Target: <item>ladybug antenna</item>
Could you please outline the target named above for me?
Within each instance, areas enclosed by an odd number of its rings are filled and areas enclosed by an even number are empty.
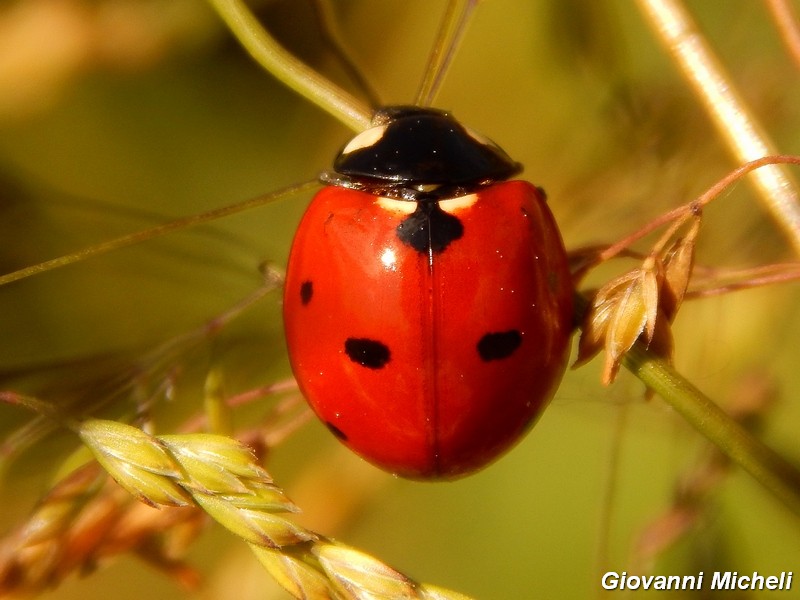
[[[414,101],[415,105],[424,107],[431,106],[440,88],[445,75],[466,30],[473,12],[479,0],[449,0],[434,45],[430,52],[424,75]]]

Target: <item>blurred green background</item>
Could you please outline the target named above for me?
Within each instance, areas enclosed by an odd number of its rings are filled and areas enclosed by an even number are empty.
[[[188,0],[22,1],[0,6],[0,271],[7,272],[120,235],[307,180],[327,168],[350,132],[282,87],[247,58],[204,2]],[[273,450],[267,466],[321,532],[363,549],[416,578],[486,599],[600,597],[599,570],[650,568],[667,575],[719,570],[773,574],[800,566],[799,522],[747,476],[735,470],[713,488],[698,527],[652,559],[635,550],[644,529],[669,510],[679,480],[705,456],[706,443],[657,399],[644,401],[641,385],[625,373],[610,389],[600,386],[598,360],[567,375],[555,401],[520,446],[484,472],[455,483],[425,484],[396,480],[343,451],[316,421]],[[493,0],[480,4],[436,103],[488,136],[526,166],[525,176],[545,188],[569,248],[612,241],[649,219],[697,195],[734,166],[706,117],[629,1]],[[58,403],[94,403],[154,346],[219,314],[259,285],[258,265],[265,259],[282,266],[307,197],[291,197],[263,208],[0,288],[0,388],[27,391]],[[756,389],[774,389],[775,402],[764,417],[763,440],[797,461],[799,310],[796,284],[689,303],[676,320],[676,367],[720,404]],[[761,2],[735,0],[725,3],[689,2],[703,30],[783,153],[800,153],[800,72],[787,56]],[[386,104],[412,102],[444,3],[425,0],[350,0],[335,3],[342,34],[356,61]],[[46,598],[284,598],[241,543],[220,530],[210,530],[189,556],[205,575],[205,588],[189,593],[137,560],[124,556],[85,580],[73,578]],[[163,430],[199,408],[203,372],[219,367],[231,392],[288,376],[276,293],[216,338],[183,359],[176,400],[156,410]],[[738,268],[793,258],[785,241],[746,186],[741,186],[707,209],[698,257],[703,264]],[[344,86],[352,85],[320,40],[313,13],[305,1],[259,2],[259,16],[292,51]],[[8,530],[31,509],[71,440],[61,435],[29,450],[9,473],[0,496],[2,529]],[[4,436],[28,417],[18,410],[0,406],[0,425]],[[616,468],[609,533],[602,532],[601,516]],[[769,598],[766,592],[715,597]],[[254,409],[240,418],[256,418],[268,409]]]

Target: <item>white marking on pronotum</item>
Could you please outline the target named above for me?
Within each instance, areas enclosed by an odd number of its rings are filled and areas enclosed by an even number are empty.
[[[388,126],[384,125],[382,126],[372,127],[365,130],[356,136],[346,145],[342,151],[342,154],[345,155],[354,151],[369,147],[374,145],[382,138]]]

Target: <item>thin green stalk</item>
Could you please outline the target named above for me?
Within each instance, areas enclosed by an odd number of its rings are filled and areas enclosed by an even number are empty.
[[[597,533],[597,548],[594,566],[595,580],[599,581],[604,573],[610,570],[611,560],[610,542],[613,528],[614,509],[617,504],[617,493],[620,481],[620,470],[624,441],[624,433],[628,423],[629,404],[625,403],[616,407],[615,421],[611,433],[611,439],[609,455],[607,460],[608,468],[603,494],[600,502]],[[598,586],[596,598],[600,599],[612,597],[613,593]]]
[[[711,400],[664,361],[651,355],[642,343],[637,343],[625,356],[623,363],[632,373],[666,401],[694,427],[713,443],[735,463],[749,473],[767,490],[780,500],[796,514],[800,516],[800,472],[798,468],[755,438]]]
[[[372,117],[370,109],[361,102],[316,72],[285,50],[261,25],[253,14],[241,0],[209,0],[213,7],[244,47],[258,63],[285,85],[330,114],[342,123],[357,132],[362,131],[368,127]]]
[[[15,406],[19,406],[50,419],[54,422],[67,427],[75,428],[77,422],[68,417],[55,405],[41,400],[35,397],[10,391],[0,391],[0,403]]]
[[[75,263],[122,248],[136,244],[228,216],[263,205],[288,195],[305,192],[318,185],[317,181],[313,180],[290,186],[277,191],[220,208],[178,219],[158,226],[119,237],[93,246],[12,272],[0,276],[0,286],[38,274]]]

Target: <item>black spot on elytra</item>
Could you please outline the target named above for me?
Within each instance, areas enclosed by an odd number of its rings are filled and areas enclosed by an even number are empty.
[[[304,306],[309,304],[313,296],[313,283],[310,279],[302,283],[300,287],[300,296],[301,302]]]
[[[348,437],[344,432],[337,427],[331,423],[326,421],[325,424],[327,427],[335,437],[342,441],[347,441]]]
[[[521,344],[522,340],[522,334],[517,330],[509,330],[511,331],[489,333],[485,334],[479,341],[477,345],[477,350],[482,360],[486,362],[494,360],[500,360],[508,357],[514,353]]]
[[[461,238],[463,234],[463,225],[458,218],[441,210],[438,203],[433,201],[418,202],[415,211],[400,223],[396,230],[399,239],[405,244],[424,254],[442,252],[452,242]]]
[[[379,341],[363,338],[348,338],[345,342],[344,346],[345,352],[352,361],[365,367],[372,369],[379,369],[385,366],[390,360],[390,350],[386,345]]]

